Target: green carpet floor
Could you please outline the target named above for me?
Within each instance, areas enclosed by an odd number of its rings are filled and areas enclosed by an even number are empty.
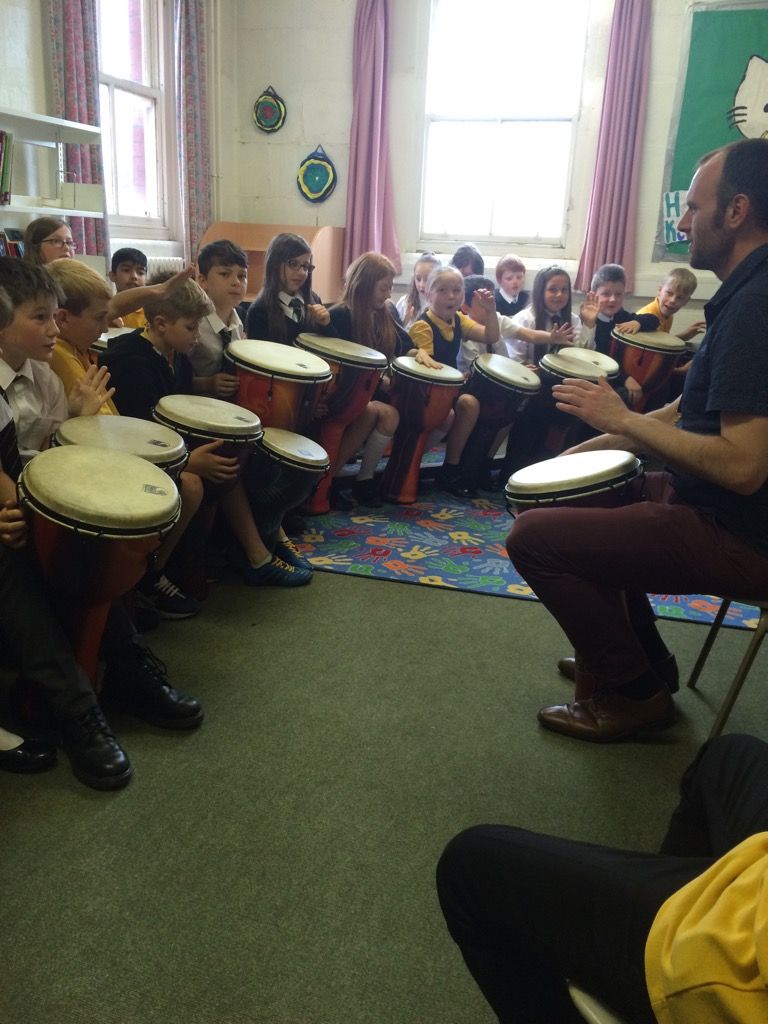
[[[534,718],[540,705],[569,697],[553,663],[566,649],[559,629],[539,604],[318,573],[311,586],[299,591],[249,591],[231,582],[215,586],[198,620],[165,625],[149,638],[177,682],[205,700],[207,723],[193,736],[167,734],[127,719],[112,720],[137,769],[130,787],[116,794],[98,794],[76,783],[65,762],[44,776],[26,778],[0,773],[2,902],[0,941],[0,1022],[14,1024],[489,1024],[493,1020],[444,929],[434,893],[433,868],[445,841],[467,824],[502,820],[559,834],[646,849],[658,843],[681,771],[707,733],[724,684],[747,640],[740,630],[723,631],[698,693],[679,695],[680,723],[650,740],[599,748],[541,732]],[[765,735],[763,654],[732,716],[729,729]],[[703,626],[664,621],[660,626],[686,672],[704,636]]]

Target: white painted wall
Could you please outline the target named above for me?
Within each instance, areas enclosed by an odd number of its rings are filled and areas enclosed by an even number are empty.
[[[318,6],[303,0],[210,0],[212,123],[217,218],[257,222],[343,225],[345,221],[348,139],[352,108],[351,53],[356,0],[329,0]],[[418,208],[421,170],[423,94],[430,0],[393,0],[392,66],[391,70],[392,150],[399,238],[406,253],[418,250]],[[654,0],[651,77],[639,199],[636,291],[640,297],[652,294],[664,267],[651,262],[670,119],[679,76],[685,72],[681,62],[681,33],[687,0]],[[0,41],[0,105],[49,113],[40,0],[3,0],[3,31]],[[339,187],[327,202],[313,206],[301,197],[294,182],[299,162],[320,142],[340,171]],[[270,83],[285,99],[289,108],[285,127],[273,136],[262,133],[252,124],[252,106],[260,91]],[[584,115],[579,129],[596,143],[603,77],[597,74],[586,83]],[[588,42],[596,55],[607,47],[611,0],[593,0],[596,22]],[[576,167],[573,216],[583,223],[592,171],[591,163]],[[706,297],[716,284],[711,275],[700,274],[699,296]],[[521,250],[532,270],[536,269],[537,252]],[[552,262],[552,250],[540,253],[540,261]],[[499,253],[488,247],[489,263]],[[564,254],[576,260],[577,251]]]

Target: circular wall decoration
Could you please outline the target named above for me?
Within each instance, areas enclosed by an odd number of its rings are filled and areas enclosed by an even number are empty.
[[[318,203],[324,201],[331,195],[337,185],[337,174],[334,164],[325,152],[322,146],[318,147],[302,161],[297,176],[297,184],[300,192],[309,202]]]
[[[257,99],[253,109],[253,120],[257,127],[263,131],[270,133],[278,131],[285,124],[286,114],[286,108],[283,100],[270,84]]]

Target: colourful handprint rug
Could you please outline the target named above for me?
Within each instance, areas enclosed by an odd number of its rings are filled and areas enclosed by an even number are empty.
[[[356,509],[351,512],[335,512],[308,519],[306,532],[294,539],[316,570],[468,591],[502,597],[536,600],[535,595],[511,565],[503,545],[511,523],[501,499],[491,495],[469,501],[449,497],[441,491],[433,500],[422,500],[410,506],[387,505],[379,510]],[[720,601],[707,595],[663,595],[650,595],[659,617],[706,623],[713,621]],[[724,625],[753,629],[757,624],[756,609],[733,603],[728,611]]]

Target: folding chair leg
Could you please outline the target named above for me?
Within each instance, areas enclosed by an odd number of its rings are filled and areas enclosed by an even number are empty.
[[[768,611],[762,611],[756,630],[734,678],[730,688],[719,710],[708,738],[712,738],[720,734],[727,720],[756,656],[768,628]]]
[[[706,661],[731,602],[730,600],[723,599],[714,621],[709,630],[704,644],[692,671],[687,684],[688,688],[695,688],[697,681]]]

